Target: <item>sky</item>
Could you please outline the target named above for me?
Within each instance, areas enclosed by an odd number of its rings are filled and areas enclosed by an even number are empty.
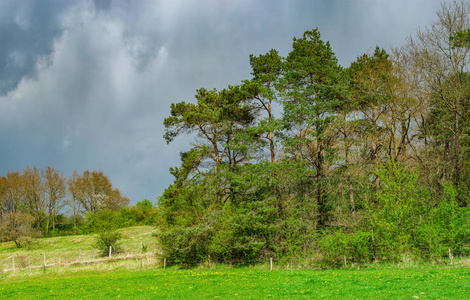
[[[69,1],[57,0],[0,0],[0,175],[34,166],[41,168],[52,166],[70,176],[73,171],[102,170],[117,188],[134,203],[143,199],[156,200],[173,180],[168,168],[181,165],[179,153],[190,149],[191,136],[181,136],[168,145],[163,138],[164,131],[163,120],[170,114],[170,104],[177,102],[194,102],[197,88],[221,89],[250,78],[249,54],[264,54],[274,47],[284,57],[290,52],[293,37],[301,37],[304,31],[319,27],[323,41],[329,41],[341,65],[348,67],[358,56],[371,51],[378,45],[388,51],[405,43],[406,38],[434,22],[442,1],[434,0],[160,0],[151,1],[135,0]]]

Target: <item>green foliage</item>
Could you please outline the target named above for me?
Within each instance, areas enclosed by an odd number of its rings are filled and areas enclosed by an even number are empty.
[[[204,261],[210,256],[212,260],[240,264],[253,263],[275,254],[294,253],[294,249],[308,250],[316,224],[314,210],[315,204],[306,205],[311,199],[299,196],[297,205],[293,207],[287,204],[288,199],[283,199],[282,191],[277,188],[280,183],[289,180],[295,180],[296,176],[304,176],[309,173],[298,164],[287,161],[276,163],[249,164],[228,170],[223,170],[206,177],[198,184],[184,185],[177,189],[171,185],[159,200],[159,232],[157,236],[166,256],[173,261],[194,264]],[[218,181],[230,182],[231,190],[225,195],[221,195],[222,201],[209,202],[214,196],[213,184]]]
[[[327,195],[325,188],[326,181],[325,177],[328,172],[329,162],[332,157],[332,146],[334,137],[329,130],[330,125],[334,122],[336,117],[333,113],[340,102],[340,98],[337,92],[341,83],[341,68],[338,64],[336,57],[329,43],[322,40],[318,29],[305,32],[302,38],[294,38],[293,49],[285,59],[283,85],[286,97],[283,102],[284,116],[288,128],[293,131],[292,135],[286,139],[286,148],[293,152],[301,153],[304,159],[310,163],[315,171],[315,179],[316,199],[318,206],[318,222],[320,227],[324,227],[327,223],[329,218],[329,211]]]
[[[428,252],[426,253],[430,258],[437,259],[447,255],[449,247],[455,255],[468,255],[468,250],[467,248],[470,236],[470,229],[468,221],[470,221],[470,210],[467,208],[462,208],[458,207],[456,196],[457,192],[451,183],[443,183],[444,189],[443,194],[437,205],[432,208],[423,223],[421,236],[422,240],[421,242],[422,246]]]
[[[156,214],[157,210],[150,200],[145,199],[137,202],[134,206],[128,207],[122,207],[119,212],[118,223],[120,228],[141,225],[155,225],[156,221]]]
[[[101,250],[103,256],[105,256],[110,253],[109,252],[109,248],[111,247],[111,251],[112,253],[116,253],[120,252],[120,245],[118,245],[118,241],[123,237],[119,231],[102,231],[97,234],[98,235],[96,243],[97,248]]]
[[[371,261],[373,256],[373,251],[371,243],[372,233],[367,231],[364,231],[360,229],[356,232],[350,233],[344,232],[341,228],[336,230],[323,231],[321,237],[319,240],[318,245],[319,249],[322,254],[322,262],[328,266],[332,265],[336,266],[340,266],[344,264],[344,257],[346,257],[348,262],[359,262],[366,263]]]
[[[373,245],[374,253],[377,258],[384,258],[399,260],[403,253],[412,253],[417,241],[417,229],[420,225],[422,221],[420,217],[425,213],[423,204],[424,196],[417,184],[417,175],[400,166],[395,162],[391,161],[383,165],[376,171],[381,183],[381,188],[379,192],[377,201],[371,201],[366,204],[368,213],[367,220],[374,239]]]
[[[142,242],[141,251],[142,253],[146,253],[148,250],[148,245],[143,243]]]
[[[470,47],[470,29],[465,29],[467,30],[463,30],[456,32],[456,34],[452,36],[450,36],[450,41],[453,45],[454,49],[456,47]]]
[[[203,225],[198,225],[196,226],[178,227],[162,232],[156,234],[161,244],[169,263],[192,265],[196,265],[202,261],[206,260],[208,252],[207,248],[209,242],[209,238],[211,234],[211,228]]]
[[[99,211],[89,219],[93,219],[94,226],[94,230],[98,233],[96,240],[96,247],[102,251],[102,255],[106,256],[109,252],[109,248],[111,247],[112,253],[116,253],[120,251],[120,247],[117,242],[122,238],[121,234],[118,230],[118,214],[114,211],[105,209]]]
[[[181,166],[169,169],[175,179],[159,199],[155,219],[159,231],[157,235],[167,258],[174,262],[192,265],[208,261],[249,264],[274,256],[286,261],[312,256],[327,265],[341,265],[345,257],[352,262],[390,261],[399,262],[406,258],[440,260],[451,249],[456,254],[466,255],[469,246],[470,164],[470,100],[468,66],[459,65],[467,60],[453,56],[465,53],[468,31],[452,34],[450,41],[455,46],[450,56],[439,54],[440,48],[427,56],[427,48],[415,51],[423,45],[413,44],[390,55],[378,46],[373,52],[360,55],[347,69],[340,66],[329,42],[322,39],[318,28],[305,32],[301,38],[294,38],[291,50],[285,59],[274,49],[258,56],[249,55],[253,77],[239,85],[220,90],[197,89],[196,103],[181,102],[171,105],[171,114],[164,120],[166,141],[170,142],[183,133],[196,134],[191,149],[181,153]],[[121,214],[126,221],[137,220],[132,209],[123,209]],[[454,3],[454,10],[444,10],[438,17],[450,17],[463,8]],[[453,32],[455,28],[442,29],[439,34],[428,36],[432,41]],[[135,208],[142,217],[151,207],[138,204]],[[440,67],[439,72],[427,70],[428,66]],[[425,45],[436,48],[427,40],[420,40]],[[278,108],[282,108],[281,118],[276,116]]]

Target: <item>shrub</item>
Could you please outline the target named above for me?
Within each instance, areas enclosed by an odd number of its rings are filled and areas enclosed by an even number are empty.
[[[121,233],[118,230],[118,225],[117,223],[118,215],[116,212],[109,210],[103,210],[98,212],[94,215],[93,220],[95,226],[94,228],[98,234],[97,236],[96,245],[102,252],[104,256],[109,253],[110,246],[113,254],[119,252],[120,248],[118,242],[122,237]]]
[[[99,232],[97,238],[96,245],[101,251],[104,256],[105,256],[109,253],[109,249],[111,246],[112,252],[112,253],[116,253],[120,252],[120,247],[117,242],[123,237],[119,231],[101,231],[103,232]]]
[[[177,227],[157,233],[157,237],[158,237],[163,250],[169,262],[178,264],[180,263],[188,265],[195,265],[206,259],[208,254],[208,246],[212,232],[212,228],[204,224],[186,227]]]
[[[334,230],[324,231],[318,242],[318,245],[323,255],[322,260],[328,265],[342,265],[344,261],[344,256],[346,256],[349,262],[351,260],[355,262],[370,262],[373,258],[373,254],[371,244],[371,238],[372,236],[370,232],[359,230],[357,232],[349,233],[344,232],[341,228]]]

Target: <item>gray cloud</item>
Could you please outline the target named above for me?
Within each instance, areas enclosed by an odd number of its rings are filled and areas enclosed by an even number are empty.
[[[290,51],[293,36],[300,37],[305,30],[319,27],[324,39],[330,41],[341,63],[346,66],[359,55],[378,45],[387,49],[392,45],[399,46],[417,27],[429,24],[439,6],[439,1],[378,1],[372,0],[350,1],[267,1],[220,1],[216,0],[198,1],[48,1],[0,1],[0,174],[34,165],[41,167],[52,165],[69,175],[74,170],[99,169],[105,172],[116,186],[134,202],[145,198],[154,201],[172,181],[168,168],[179,164],[179,152],[189,149],[188,137],[180,137],[173,143],[167,146],[162,137],[164,130],[162,122],[169,113],[170,102],[193,101],[196,88],[222,88],[230,84],[236,84],[250,77],[249,54],[259,55],[274,47],[284,56]]]
[[[23,1],[5,0],[0,5],[0,40],[2,44],[0,48],[0,95],[4,95],[16,87],[20,80],[25,77],[33,77],[36,73],[36,60],[41,56],[50,54],[53,49],[53,41],[61,32],[60,25],[56,16],[65,10],[68,4],[64,1],[49,1],[46,6],[37,1]]]

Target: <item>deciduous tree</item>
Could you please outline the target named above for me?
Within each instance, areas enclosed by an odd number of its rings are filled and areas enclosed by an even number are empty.
[[[85,211],[95,213],[100,210],[107,209],[118,211],[121,207],[129,204],[129,199],[123,196],[118,189],[113,189],[112,185],[108,177],[101,171],[91,171],[85,170],[81,176],[75,175],[69,182],[69,189],[74,199],[78,200]]]
[[[61,171],[57,170],[52,167],[48,166],[43,170],[41,170],[41,174],[44,180],[44,185],[46,197],[47,218],[46,233],[48,233],[50,225],[52,218],[52,230],[55,231],[55,218],[60,210],[64,205],[63,201],[67,194],[67,190],[66,179]]]
[[[28,208],[28,212],[35,218],[35,224],[38,231],[42,231],[42,223],[45,207],[45,198],[44,193],[45,189],[40,170],[35,166],[32,168],[28,167],[23,171],[22,190]]]

